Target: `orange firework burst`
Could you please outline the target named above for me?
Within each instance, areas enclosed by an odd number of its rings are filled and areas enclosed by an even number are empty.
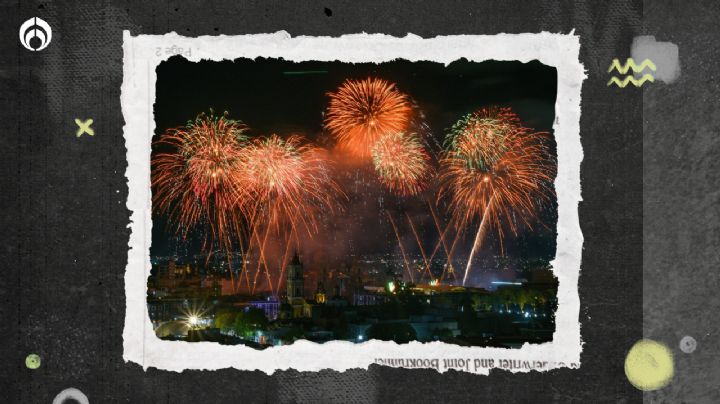
[[[256,202],[255,212],[267,226],[279,228],[282,224],[289,224],[294,231],[300,222],[309,235],[317,231],[317,214],[325,209],[332,210],[338,206],[338,196],[343,194],[336,183],[331,178],[329,170],[329,162],[322,149],[308,145],[303,145],[303,138],[295,135],[284,140],[275,134],[267,138],[257,139],[246,148],[244,169],[250,189]]]
[[[208,227],[204,238],[203,249],[210,249],[216,241],[224,251],[230,251],[235,236],[239,235],[242,216],[242,202],[246,193],[241,174],[243,155],[244,132],[248,129],[242,122],[229,119],[227,112],[220,116],[215,116],[212,110],[209,115],[201,114],[193,121],[189,121],[185,127],[169,129],[154,142],[157,152],[151,161],[152,171],[153,205],[156,211],[169,213],[170,222],[177,223],[176,232],[184,236],[200,223],[206,223]]]
[[[401,132],[407,129],[412,111],[411,105],[407,96],[396,89],[395,85],[384,80],[373,78],[368,78],[364,80],[346,80],[335,93],[329,93],[330,101],[326,116],[325,125],[338,142],[338,147],[362,158],[371,157],[371,148],[383,134]]]
[[[371,149],[375,169],[379,176],[381,182],[391,190],[401,195],[415,195],[424,189],[426,185],[425,180],[429,177],[431,169],[430,164],[430,159],[424,148],[414,133],[392,132],[381,136]]]
[[[552,184],[556,171],[556,163],[547,146],[548,134],[535,132],[521,125],[518,117],[508,108],[490,108],[473,113],[465,117],[454,125],[447,141],[449,148],[441,160],[441,184],[440,195],[450,194],[450,206],[456,226],[463,227],[479,216],[481,221],[468,261],[463,284],[467,278],[472,260],[488,228],[494,228],[501,242],[504,236],[503,225],[507,225],[514,235],[521,222],[532,228],[532,219],[536,218],[539,205],[554,195]]]

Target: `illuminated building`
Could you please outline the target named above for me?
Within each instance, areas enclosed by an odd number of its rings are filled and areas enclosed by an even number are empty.
[[[279,316],[281,302],[269,296],[267,299],[254,301],[249,302],[249,306],[262,310],[267,318],[272,321],[276,320]]]

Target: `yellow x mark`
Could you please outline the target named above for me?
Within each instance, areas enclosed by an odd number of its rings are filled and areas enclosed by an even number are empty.
[[[93,123],[93,119],[88,119],[84,122],[77,118],[75,118],[75,122],[79,127],[79,128],[76,133],[76,136],[79,137],[84,133],[86,133],[91,136],[94,136],[94,130],[89,126]]]

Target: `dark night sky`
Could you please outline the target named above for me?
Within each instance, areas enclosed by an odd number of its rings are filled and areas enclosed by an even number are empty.
[[[361,79],[369,76],[382,78],[396,83],[399,90],[409,95],[424,113],[433,136],[441,145],[447,129],[462,116],[483,107],[494,105],[512,107],[525,125],[539,131],[552,132],[557,83],[555,69],[534,61],[529,63],[492,61],[477,63],[460,60],[446,66],[430,62],[410,62],[402,60],[379,64],[352,64],[336,62],[288,62],[281,59],[238,59],[233,62],[191,62],[179,57],[174,57],[159,66],[155,110],[156,136],[168,128],[179,126],[212,107],[216,112],[229,111],[231,118],[241,120],[252,129],[247,133],[252,137],[276,133],[282,136],[297,133],[324,147],[332,148],[332,140],[323,131],[323,114],[328,102],[327,92],[335,90],[347,78]],[[301,249],[307,260],[341,259],[348,254],[386,253],[397,251],[398,244],[382,212],[383,207],[399,218],[406,212],[416,220],[426,249],[432,249],[438,236],[432,224],[424,197],[398,198],[391,195],[374,179],[371,170],[338,167],[339,176],[337,180],[350,197],[341,214],[326,220],[324,229]],[[547,229],[538,226],[532,232],[526,231],[517,238],[510,237],[504,242],[508,256],[551,260],[555,253],[556,208],[554,204],[539,214]],[[170,251],[170,234],[166,231],[165,218],[154,216],[152,255],[167,255]],[[466,259],[474,233],[472,229],[455,255]],[[409,229],[405,229],[403,239],[407,249],[417,252]],[[499,250],[497,243],[487,243],[483,255],[496,255]],[[296,75],[282,74],[288,71],[323,71],[327,73]],[[426,196],[432,199],[432,188]]]

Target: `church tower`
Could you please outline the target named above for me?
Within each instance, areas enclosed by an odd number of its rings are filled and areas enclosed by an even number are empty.
[[[304,299],[304,275],[303,266],[296,252],[287,268],[287,301],[291,304],[301,299]]]

